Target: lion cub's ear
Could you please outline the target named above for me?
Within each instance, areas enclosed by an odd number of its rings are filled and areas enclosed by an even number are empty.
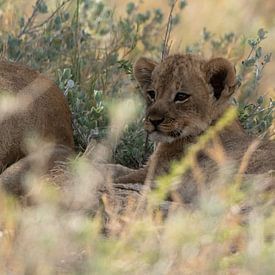
[[[205,69],[207,82],[213,87],[214,96],[215,96],[217,100],[221,98],[228,98],[234,93],[236,85],[236,74],[235,69],[232,63],[226,59],[224,58],[214,58],[212,59],[206,63],[204,69]]]
[[[142,57],[138,59],[134,65],[133,72],[134,76],[139,83],[141,87],[142,88],[146,87],[145,86],[150,84],[152,80],[151,77],[152,73],[154,69],[157,64],[156,62],[150,59],[143,57]]]

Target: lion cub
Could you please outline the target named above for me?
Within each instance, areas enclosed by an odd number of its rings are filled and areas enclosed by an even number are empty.
[[[58,159],[62,159],[74,146],[71,116],[68,104],[63,94],[55,84],[47,78],[36,71],[25,66],[0,60],[0,173],[4,170],[0,177],[0,185],[4,184],[11,186],[16,186],[20,189],[17,185],[22,176],[30,167],[32,163],[37,163],[39,154],[46,153],[48,159],[47,167],[52,166],[54,161]],[[35,136],[47,143],[55,144],[52,153],[48,152],[49,147],[40,147],[43,145],[37,144],[34,156],[27,156],[28,152],[25,145],[26,138]]]
[[[229,105],[229,100],[236,88],[236,78],[234,66],[227,60],[223,58],[214,58],[210,60],[206,60],[194,55],[171,55],[159,64],[147,58],[139,58],[134,66],[134,75],[141,87],[147,102],[147,110],[145,120],[145,129],[157,144],[156,149],[145,167],[129,174],[118,178],[115,182],[128,183],[143,183],[146,178],[152,180],[158,176],[168,172],[172,161],[182,158],[188,145],[195,142],[197,137],[204,132],[219,119]],[[219,136],[220,142],[229,156],[235,160],[240,160],[252,140],[243,130],[236,120],[232,125],[228,126]],[[254,153],[246,170],[247,173],[262,173],[275,168],[275,143],[261,143]],[[202,152],[198,157],[198,163],[207,173],[211,173],[213,165],[208,156]]]

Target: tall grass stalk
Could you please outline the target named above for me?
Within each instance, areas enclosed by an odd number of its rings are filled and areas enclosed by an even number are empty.
[[[221,132],[224,128],[232,123],[236,119],[237,115],[237,111],[235,107],[230,107],[216,124],[208,129],[207,132],[200,136],[195,144],[190,145],[186,153],[180,161],[176,164],[172,165],[170,173],[164,176],[157,180],[157,186],[156,190],[152,191],[149,197],[150,205],[157,205],[164,200],[170,190],[175,182],[178,182],[179,178],[183,176],[192,166],[198,153],[204,149],[208,142]]]

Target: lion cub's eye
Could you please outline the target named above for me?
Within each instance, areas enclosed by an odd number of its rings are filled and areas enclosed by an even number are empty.
[[[153,100],[151,101],[155,100],[156,92],[153,90],[149,90],[148,89],[147,94],[150,100]]]
[[[187,94],[182,92],[178,92],[175,97],[174,100],[174,102],[183,102],[187,100],[187,99],[191,96]]]

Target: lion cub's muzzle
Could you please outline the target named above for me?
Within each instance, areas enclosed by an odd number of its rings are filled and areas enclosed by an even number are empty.
[[[182,135],[182,131],[176,127],[176,122],[175,118],[167,117],[165,113],[159,112],[148,112],[148,113],[145,119],[145,123],[144,125],[145,129],[148,133],[149,134],[151,139],[158,142],[168,142],[168,143],[172,142],[176,139],[180,138]]]
[[[158,118],[160,119],[156,118],[158,119],[152,118],[148,117],[150,118],[148,118],[150,122],[152,125],[153,126],[154,126],[157,131],[159,125],[164,121],[164,118]]]
[[[145,120],[145,130],[151,133],[156,131],[157,132],[161,131],[161,127],[165,119],[163,116],[159,115],[152,115],[148,114]]]
[[[160,142],[167,142],[169,143],[173,141],[180,136],[180,133],[177,133],[177,131],[173,131],[172,126],[166,118],[162,117],[152,117],[148,116],[145,120],[145,129],[148,133],[153,141]]]

